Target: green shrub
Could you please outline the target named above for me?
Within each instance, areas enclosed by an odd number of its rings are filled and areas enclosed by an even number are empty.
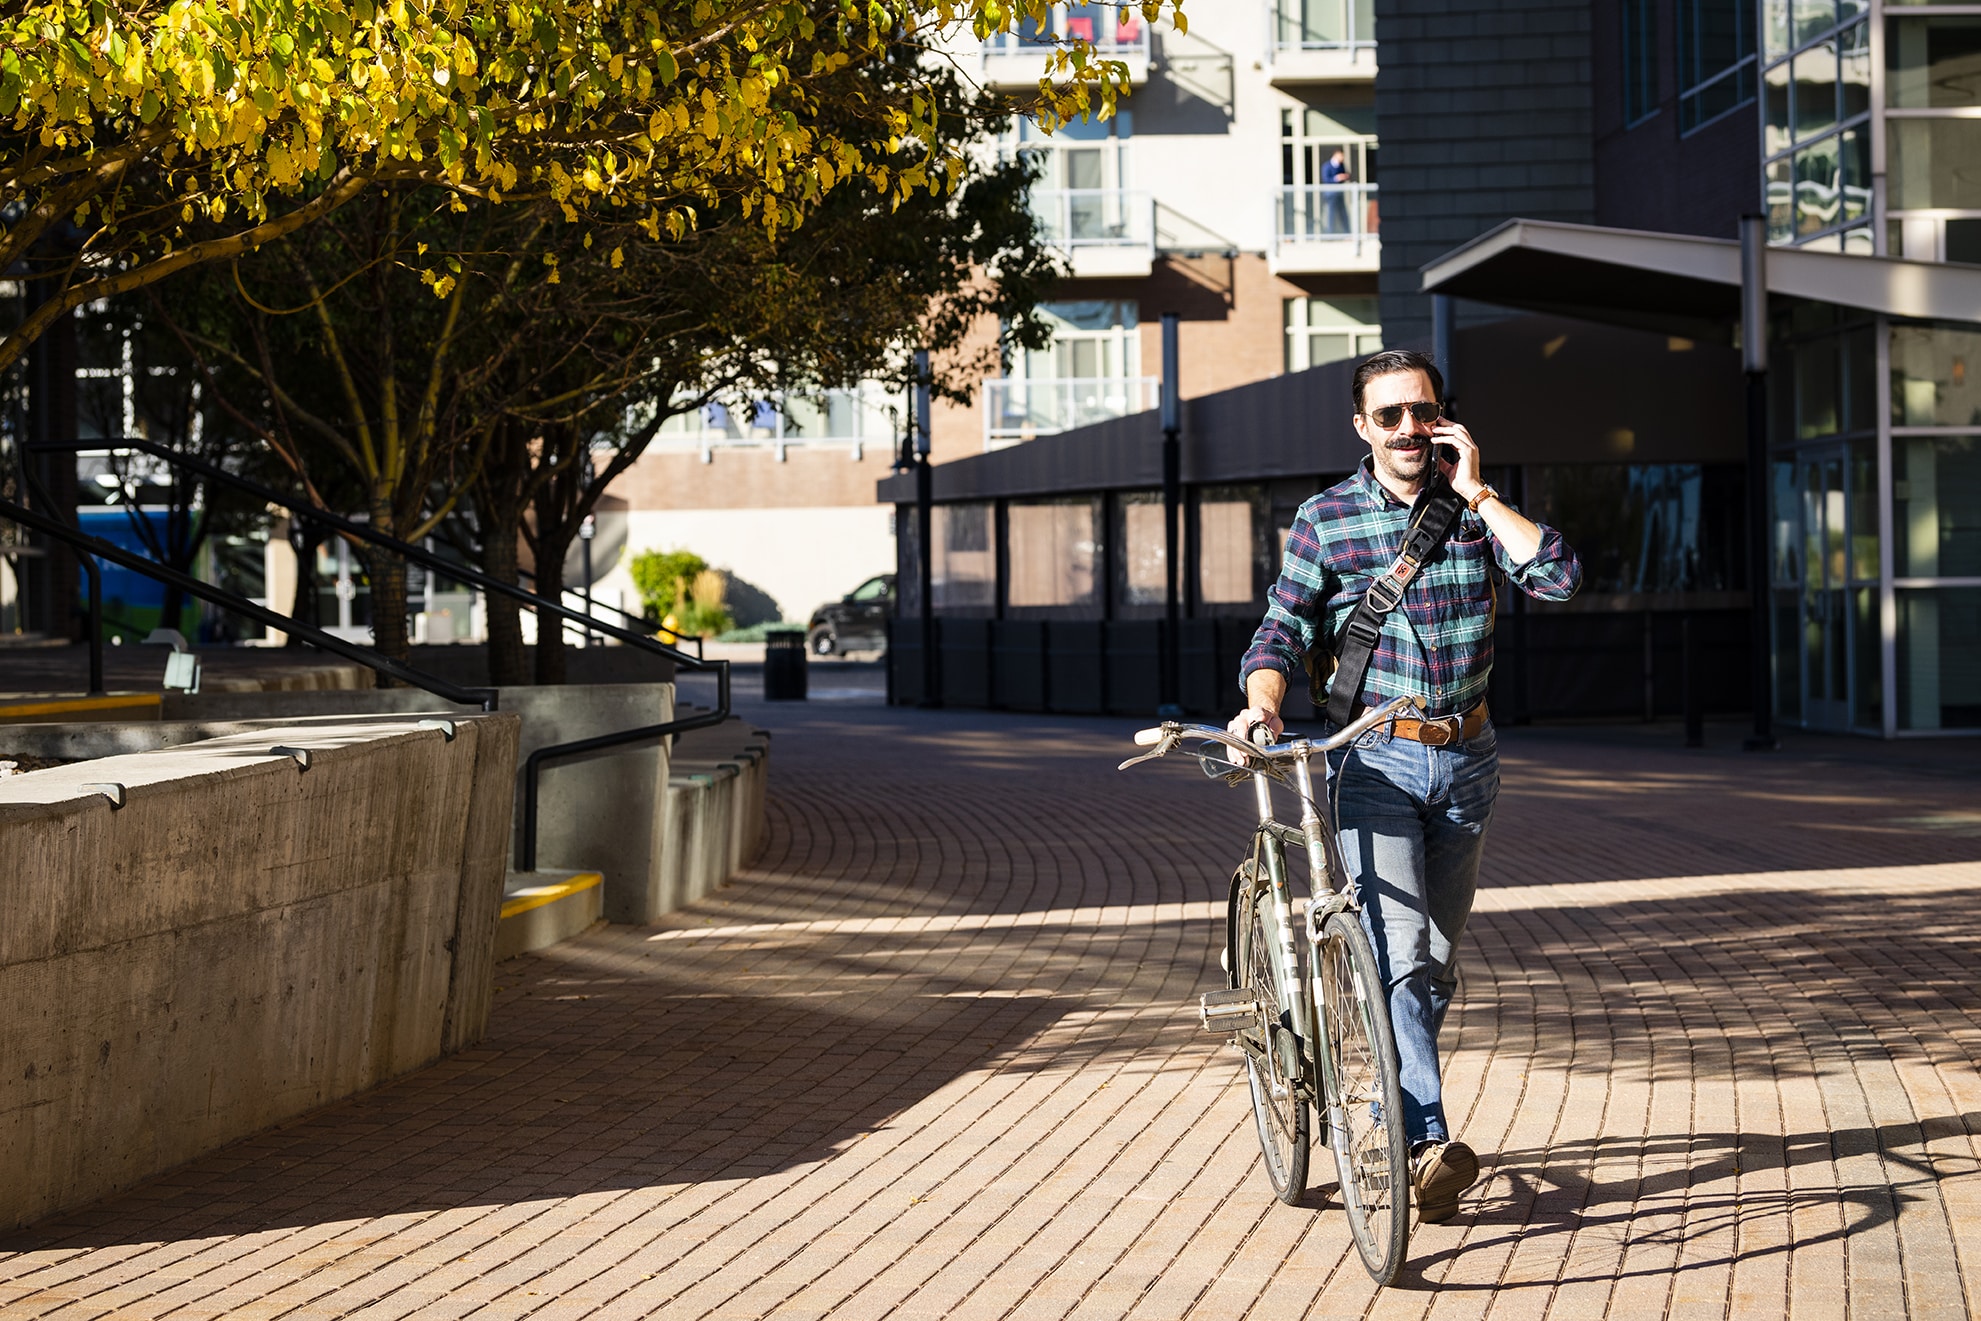
[[[671,615],[681,634],[712,636],[731,630],[734,622],[724,603],[726,577],[719,571],[711,570],[703,558],[687,550],[662,551],[648,550],[633,557],[629,570],[642,601],[642,614],[657,625]]]

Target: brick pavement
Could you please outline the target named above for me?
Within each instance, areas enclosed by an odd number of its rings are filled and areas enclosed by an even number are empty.
[[[1448,1090],[1461,1131],[1486,1155],[1486,1177],[1454,1223],[1416,1230],[1405,1281],[1375,1298],[1326,1187],[1289,1209],[1266,1190],[1236,1059],[1193,1027],[1194,995],[1219,982],[1215,950],[1223,874],[1244,836],[1248,799],[1173,763],[1115,775],[1129,723],[913,712],[820,703],[750,713],[779,730],[770,850],[757,868],[661,929],[611,928],[502,966],[492,1034],[480,1048],[0,1244],[0,1317],[972,1318],[1502,1317],[1958,1317],[1981,1295],[1977,947],[1981,939],[1981,806],[1969,777],[1907,773],[1901,758],[1867,764],[1700,753],[1581,732],[1508,732],[1505,790],[1448,1042]]]

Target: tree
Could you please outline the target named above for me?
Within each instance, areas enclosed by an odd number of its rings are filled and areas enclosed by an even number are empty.
[[[708,211],[730,204],[774,235],[793,228],[834,189],[858,178],[896,202],[952,181],[964,161],[942,150],[933,99],[908,79],[883,99],[841,76],[937,43],[966,24],[982,35],[1047,15],[1050,0],[512,0],[95,0],[26,0],[0,13],[0,268],[36,276],[31,310],[0,343],[3,371],[56,319],[81,304],[143,287],[193,266],[234,259],[307,228],[376,187],[439,187],[455,206],[548,201],[571,223],[639,223],[651,239],[682,237]],[[1058,51],[1039,89],[1042,121],[1111,108],[1127,71],[1078,40]],[[422,273],[444,300],[459,273],[436,262]],[[908,139],[927,145],[904,169],[888,163]],[[1146,0],[1136,6],[1150,22],[1178,0]]]
[[[604,491],[641,456],[664,421],[720,398],[745,411],[774,394],[876,380],[899,387],[914,383],[913,349],[919,344],[960,345],[979,318],[995,318],[1002,335],[977,357],[946,353],[932,384],[941,395],[962,400],[1006,345],[1040,347],[1049,333],[1033,310],[1062,272],[1038,234],[1026,197],[1033,173],[1025,162],[987,163],[983,136],[995,119],[996,105],[972,99],[953,76],[934,78],[942,148],[978,161],[952,195],[921,193],[903,202],[862,185],[834,193],[800,229],[772,235],[736,214],[672,241],[626,234],[624,247],[598,245],[564,284],[565,298],[526,312],[529,323],[551,339],[585,346],[570,363],[582,380],[552,394],[549,406],[533,400],[512,405],[511,452],[484,463],[477,484],[486,571],[513,552],[504,542],[510,509],[529,510],[520,527],[536,561],[536,591],[557,597],[569,546]],[[564,681],[562,630],[539,628],[536,678],[541,684]],[[509,613],[490,613],[492,667],[522,654]],[[537,292],[555,300],[559,290],[545,284]],[[492,682],[515,681],[497,667]]]

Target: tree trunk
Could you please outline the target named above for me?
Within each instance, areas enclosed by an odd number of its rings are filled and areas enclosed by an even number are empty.
[[[563,564],[571,538],[568,532],[554,525],[548,531],[539,524],[534,590],[541,596],[561,602],[564,591]],[[536,682],[547,686],[567,683],[567,664],[564,621],[546,612],[539,612],[538,638],[536,652]]]
[[[474,488],[480,559],[484,572],[506,584],[520,584],[519,547],[526,496],[524,485],[530,469],[526,438],[514,424],[498,422]],[[520,601],[490,592],[485,596],[489,682],[496,687],[523,685],[531,681],[522,636]]]
[[[364,555],[369,581],[374,648],[386,657],[404,663],[410,662],[410,640],[408,628],[408,577],[406,561],[401,557],[382,547],[367,545]],[[397,526],[389,501],[382,496],[375,496],[371,505],[372,527],[388,535],[397,536]],[[399,682],[379,674],[378,687],[397,687]]]
[[[521,603],[513,598],[491,592],[484,597],[488,638],[487,649],[490,684],[498,687],[522,685],[529,682],[521,626]],[[511,520],[491,519],[482,530],[481,562],[484,573],[505,583],[519,582],[519,562],[516,531]]]

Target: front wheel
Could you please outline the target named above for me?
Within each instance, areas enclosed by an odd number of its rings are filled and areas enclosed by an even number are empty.
[[[1325,1049],[1329,1055],[1332,1086],[1326,1100],[1328,1125],[1339,1173],[1342,1202],[1366,1270],[1380,1286],[1393,1282],[1403,1263],[1409,1230],[1410,1184],[1399,1071],[1386,992],[1370,942],[1356,914],[1336,913],[1327,920],[1317,955],[1316,976]]]
[[[1260,1010],[1241,1032],[1254,1115],[1266,1172],[1276,1197],[1287,1204],[1296,1204],[1306,1187],[1310,1146],[1308,1105],[1300,1087],[1300,1048],[1287,998],[1276,970],[1278,932],[1270,890],[1261,882],[1241,891],[1234,971],[1238,984],[1252,991]]]
[[[813,654],[823,657],[833,655],[838,649],[838,641],[835,631],[829,626],[822,626],[811,633],[810,643]]]

